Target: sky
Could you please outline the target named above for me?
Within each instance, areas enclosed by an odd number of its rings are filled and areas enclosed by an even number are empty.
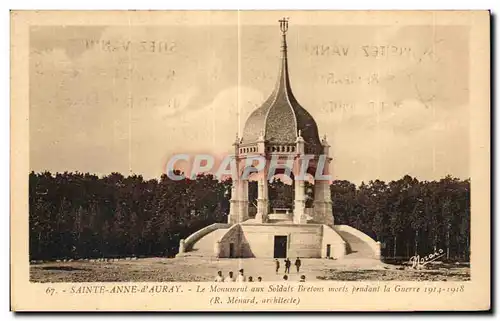
[[[146,178],[159,178],[170,156],[179,153],[212,153],[216,155],[231,154],[236,133],[241,133],[247,116],[263,103],[274,88],[279,64],[281,35],[278,23],[266,25],[209,24],[158,26],[32,26],[30,35],[30,169],[37,172],[48,170],[52,172],[75,171],[104,175],[114,172],[142,175]],[[290,21],[287,37],[291,86],[298,101],[316,119],[321,137],[326,134],[331,147],[332,177],[357,183],[376,179],[393,180],[408,174],[423,180],[439,179],[447,175],[463,178],[470,177],[469,162],[469,45],[468,28],[463,26],[443,26],[295,25]]]

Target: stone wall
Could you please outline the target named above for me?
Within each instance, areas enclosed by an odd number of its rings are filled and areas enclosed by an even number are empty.
[[[220,238],[219,243],[221,245],[214,245],[219,247],[218,257],[223,258],[228,258],[230,253],[230,244],[233,243],[234,245],[234,257],[245,257],[242,254],[241,245],[242,233],[240,224],[235,224]]]
[[[241,227],[241,241],[240,248],[242,257],[251,257],[274,258],[274,236],[288,236],[287,247],[287,256],[291,258],[296,257],[313,258],[317,258],[321,257],[322,234],[322,225],[293,225],[281,224],[246,225],[244,223]]]
[[[327,245],[330,244],[330,257],[336,259],[342,259],[346,254],[346,244],[345,242],[336,231],[329,226],[323,224],[323,233],[321,251],[321,257],[326,259],[327,255]]]
[[[380,242],[374,241],[371,237],[364,233],[350,226],[346,225],[335,225],[334,228],[336,231],[349,233],[360,239],[361,241],[365,242],[366,246],[367,244],[373,252],[373,256],[377,259],[380,259],[381,255],[381,246]]]
[[[327,246],[330,245],[330,257],[336,259],[340,259],[344,258],[346,254],[347,244],[337,231],[348,231],[356,234],[360,241],[365,242],[374,252],[379,251],[379,244],[371,239],[363,233],[347,226],[336,226],[333,228],[327,225],[317,224],[302,224],[298,225],[286,224],[235,224],[223,235],[215,245],[216,256],[223,258],[228,258],[230,253],[230,244],[234,243],[234,257],[249,258],[274,258],[274,236],[287,236],[287,257],[292,258],[298,257],[305,258],[327,258]]]
[[[184,246],[183,251],[179,251],[182,253],[182,252],[191,250],[192,246],[199,240],[206,235],[216,230],[222,228],[226,228],[230,226],[228,224],[220,223],[214,223],[199,230],[195,232],[188,237],[184,240],[181,240],[181,244],[184,243],[180,248]]]

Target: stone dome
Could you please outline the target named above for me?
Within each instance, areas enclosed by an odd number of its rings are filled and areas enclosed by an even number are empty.
[[[312,116],[302,107],[294,96],[291,89],[288,71],[286,35],[284,32],[281,49],[281,61],[278,79],[275,88],[269,97],[262,106],[253,111],[246,121],[241,142],[243,144],[248,144],[256,142],[262,135],[266,141],[272,144],[294,144],[300,131],[305,143],[305,147],[312,153],[320,153],[322,148],[318,132],[318,128],[316,123]]]

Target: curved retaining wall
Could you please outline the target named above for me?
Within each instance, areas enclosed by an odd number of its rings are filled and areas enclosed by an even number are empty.
[[[330,245],[330,252],[329,257],[336,259],[341,259],[345,256],[346,252],[346,244],[344,240],[340,236],[333,228],[327,225],[322,225],[322,237],[321,258],[328,258],[327,251],[327,245]]]
[[[199,240],[206,235],[218,229],[222,228],[226,228],[230,225],[222,223],[214,223],[199,230],[195,232],[188,237],[184,240],[184,244],[185,250],[186,252],[192,249],[192,246]]]
[[[217,243],[219,248],[216,251],[216,256],[223,258],[229,258],[229,243],[233,243],[235,247],[234,248],[235,251],[234,256],[239,258],[242,254],[241,245],[241,238],[242,232],[240,224],[235,224],[229,228],[223,236],[221,236]]]
[[[321,258],[322,234],[322,226],[318,224],[278,224],[241,224],[241,257],[274,258],[274,248],[275,236],[287,236],[287,256],[291,258],[293,257],[310,258]]]
[[[380,258],[380,242],[377,242],[371,238],[371,237],[364,233],[359,230],[347,225],[335,225],[334,228],[335,230],[349,233],[357,237],[363,241],[372,249],[375,256],[375,258]]]

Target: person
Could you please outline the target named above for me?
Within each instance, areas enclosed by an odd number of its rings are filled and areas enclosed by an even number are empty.
[[[288,276],[286,274],[283,276],[283,280],[286,281],[288,280]]]
[[[300,258],[298,256],[295,262],[295,264],[297,272],[298,273],[300,272],[301,262]]]
[[[277,259],[275,259],[276,270],[276,274],[278,274],[280,266],[279,260]]]
[[[258,282],[262,282],[262,277],[259,276],[258,278]]]
[[[231,270],[228,274],[228,275],[224,280],[224,282],[235,282],[235,280],[233,276],[233,272]]]
[[[246,281],[246,277],[244,275],[244,271],[245,270],[241,269],[239,270],[239,274],[236,280],[238,282],[244,282]]]
[[[254,277],[250,276],[249,275],[248,282],[253,282],[253,278]]]
[[[222,271],[218,271],[218,274],[215,279],[215,282],[223,282],[224,280]]]
[[[301,275],[299,283],[300,282],[305,282],[306,280],[306,279],[305,275]]]
[[[285,273],[290,273],[290,270],[291,262],[288,258],[286,259],[285,260]]]

